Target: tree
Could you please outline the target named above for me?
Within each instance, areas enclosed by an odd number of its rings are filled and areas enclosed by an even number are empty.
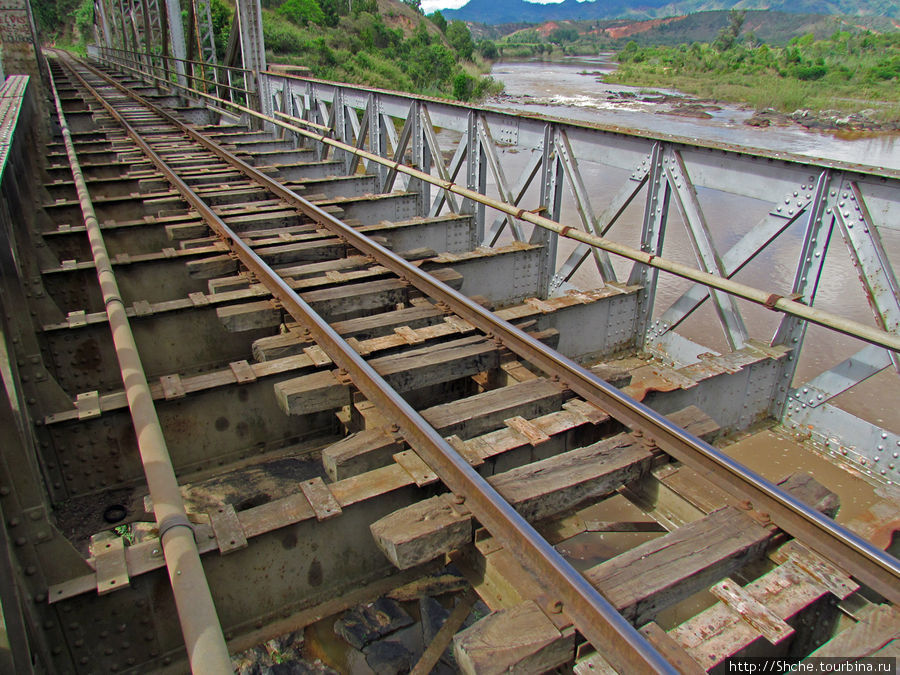
[[[488,60],[496,60],[499,55],[498,49],[494,42],[490,40],[483,40],[478,43],[477,48],[482,57]]]
[[[560,27],[551,31],[548,37],[549,41],[554,44],[561,45],[564,43],[573,42],[578,39],[579,35],[575,28],[567,27],[566,28]]]
[[[453,78],[453,98],[460,101],[466,101],[471,99],[474,92],[476,82],[474,78],[464,72],[460,72]]]
[[[332,27],[336,27],[340,17],[349,14],[349,4],[347,0],[318,0],[325,17],[325,25]]]
[[[733,9],[729,11],[728,20],[728,25],[720,31],[712,45],[720,52],[729,51],[735,44],[743,26],[746,15],[745,11]]]
[[[447,20],[439,10],[431,14],[426,17],[435,24],[442,33],[445,33],[447,28]]]
[[[421,6],[421,0],[402,0],[403,2],[411,7],[421,14],[425,14]]]
[[[471,60],[474,47],[470,31],[464,22],[457,20],[449,22],[446,32],[447,39],[455,51],[465,60]]]
[[[326,21],[326,17],[321,8],[316,0],[288,0],[278,8],[277,13],[283,16],[296,25],[305,26],[311,23],[319,25],[325,25]]]

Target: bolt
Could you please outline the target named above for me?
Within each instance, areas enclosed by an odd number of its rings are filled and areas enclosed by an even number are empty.
[[[458,505],[462,505],[465,501],[466,499],[464,495],[454,494],[453,498],[453,502]]]
[[[558,600],[552,603],[549,608],[552,614],[560,614],[563,609],[563,603]]]

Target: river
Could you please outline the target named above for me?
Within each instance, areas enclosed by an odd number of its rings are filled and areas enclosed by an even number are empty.
[[[663,114],[671,105],[637,100],[610,101],[610,93],[627,92],[639,95],[650,91],[678,95],[676,91],[657,88],[650,89],[602,82],[599,73],[612,72],[616,67],[608,55],[574,57],[559,61],[497,62],[490,74],[505,84],[505,95],[502,101],[493,101],[492,106],[540,113],[570,119],[635,128],[642,130],[737,144],[750,147],[900,170],[900,134],[832,133],[810,132],[799,126],[759,128],[745,125],[744,121],[753,115],[753,110],[734,104],[718,104],[722,110],[710,110],[711,119],[697,119]]]
[[[498,62],[490,73],[505,84],[505,94],[486,103],[489,107],[530,112],[565,119],[593,122],[769,150],[900,170],[900,143],[898,134],[852,135],[808,131],[799,126],[758,128],[742,124],[753,112],[737,105],[723,104],[708,120],[660,114],[670,104],[636,101],[610,102],[610,92],[629,91],[645,97],[647,89],[602,83],[598,74],[615,68],[605,55],[556,61]],[[871,325],[872,315],[846,251],[835,232],[818,291],[816,306]],[[888,369],[832,400],[835,404],[876,424],[900,433],[900,401],[897,392],[897,374]],[[748,230],[771,205],[757,201],[702,189],[698,194],[720,254]],[[737,280],[780,294],[790,293],[801,232],[795,226],[737,276]],[[795,384],[804,381],[855,353],[863,343],[811,326]],[[713,349],[725,350],[725,341],[709,302],[679,328],[681,333]],[[609,169],[584,161],[580,167],[597,215],[627,177],[610,177]],[[693,251],[672,208],[663,255],[696,266]],[[768,341],[780,318],[761,307],[740,303],[751,335]],[[634,203],[610,232],[611,239],[634,245],[639,241],[641,208]],[[687,282],[663,275],[657,302],[657,315],[687,288]],[[528,153],[501,148],[507,179],[513,183]],[[882,240],[892,262],[900,259],[900,229],[883,229]],[[586,264],[572,280],[575,285],[586,288],[598,286],[599,276]],[[580,222],[567,192],[560,220],[565,224]],[[613,261],[620,278],[627,273],[627,261]],[[537,198],[529,193],[523,205],[530,209]],[[562,242],[561,255],[572,249]],[[488,190],[496,195],[496,187],[489,184]]]

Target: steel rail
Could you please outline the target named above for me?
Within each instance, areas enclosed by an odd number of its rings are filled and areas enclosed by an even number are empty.
[[[326,134],[309,131],[277,118],[287,119],[305,126],[322,126],[277,111],[274,118],[239,104],[150,75],[154,79],[225,106],[231,106],[239,111],[276,125],[305,137],[353,154],[489,207],[528,223],[554,232],[561,236],[680,277],[743,299],[773,311],[781,312],[890,350],[900,353],[900,335],[858,322],[751,286],[646,252],[570,226],[566,226],[528,210],[499,201],[451,181],[441,179],[409,166],[332,138]],[[122,67],[144,75],[143,71],[118,64]]]
[[[767,513],[778,526],[832,560],[892,602],[900,604],[900,561],[808,506],[705,442],[673,424],[647,406],[633,399],[574,362],[544,345],[514,326],[500,319],[473,301],[414,266],[230,153],[219,145],[90,66],[86,66],[131,98],[149,107],[195,140],[256,182],[298,208],[307,215],[429,296],[446,304],[456,313],[487,334],[498,338],[510,350],[550,374],[556,375],[575,392],[603,409],[624,424],[654,440],[661,449],[716,483],[723,484],[742,498],[750,501],[759,511]]]
[[[637,630],[578,572],[397,392],[241,238],[178,176],[127,121],[88,83],[70,66],[72,73],[106,110],[158,169],[216,232],[228,241],[240,260],[273,295],[293,318],[307,327],[315,340],[339,368],[343,369],[362,393],[400,426],[404,436],[449,489],[465,498],[465,506],[529,572],[563,604],[563,609],[579,630],[620,672],[649,672],[673,674],[677,672]],[[134,98],[183,130],[182,124],[138,97]]]
[[[78,159],[52,73],[48,71],[60,126],[88,236],[94,262],[138,444],[138,448],[152,501],[165,561],[192,671],[198,674],[219,674],[232,671],[232,666],[223,633],[203,568],[193,530],[188,519],[171,459],[156,411],[152,396],[108,254],[102,233]]]

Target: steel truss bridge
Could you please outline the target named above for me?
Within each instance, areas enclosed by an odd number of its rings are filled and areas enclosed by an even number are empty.
[[[208,1],[96,0],[95,42],[84,61],[56,51],[36,56],[36,75],[9,74],[0,93],[3,348],[0,474],[0,595],[8,640],[0,663],[19,672],[228,672],[235,653],[384,596],[456,573],[447,621],[398,671],[430,672],[450,649],[460,671],[697,672],[728,668],[729,659],[760,655],[791,658],[897,656],[899,563],[889,552],[898,523],[900,294],[892,263],[900,251],[900,175],[895,171],[574,122],[301,77],[266,63],[260,3],[238,1],[223,61],[217,58]],[[831,461],[877,496],[861,515],[838,526],[839,499],[815,469],[770,481],[733,460],[720,447],[759,432],[789,441],[810,467]],[[631,537],[621,551],[576,569],[560,551],[593,532]],[[864,414],[852,399],[859,392],[889,413]],[[463,627],[479,598],[488,614]],[[635,515],[612,519],[618,503]]]

